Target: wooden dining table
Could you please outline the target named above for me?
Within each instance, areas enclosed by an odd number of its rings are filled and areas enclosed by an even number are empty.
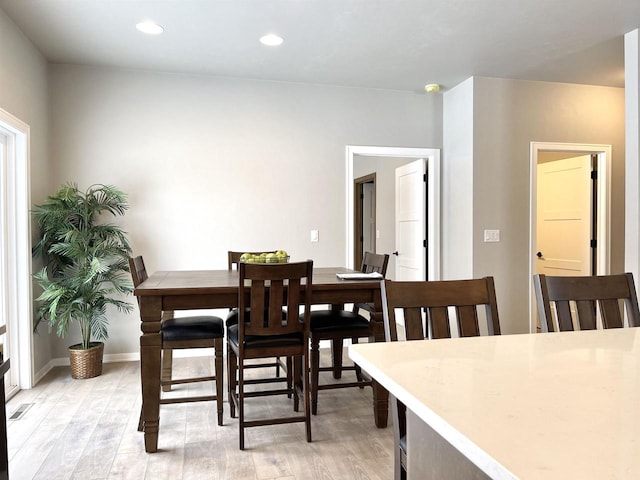
[[[162,312],[182,310],[232,308],[238,305],[239,278],[236,270],[201,270],[197,271],[157,271],[133,291],[139,301],[141,324],[140,350],[144,440],[146,452],[151,453],[157,451],[159,427],[159,413],[161,382],[161,324]],[[341,280],[336,274],[357,272],[341,267],[323,268],[313,268],[312,304],[373,303],[376,311],[372,317],[372,341],[385,341],[381,313],[380,280],[358,279]],[[387,427],[388,393],[381,385],[373,381],[373,405],[375,425],[379,428]]]

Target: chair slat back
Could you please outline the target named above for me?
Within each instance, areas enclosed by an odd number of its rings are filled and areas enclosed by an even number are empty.
[[[130,271],[134,287],[137,287],[148,278],[148,275],[145,266],[144,261],[142,256],[137,256],[135,257],[129,257],[129,263]]]
[[[243,312],[250,306],[250,322],[239,322],[239,340],[242,344],[245,335],[284,335],[296,333],[308,333],[309,323],[313,262],[309,260],[304,262],[273,264],[253,264],[239,263],[239,311]],[[303,316],[304,322],[300,321],[300,306],[304,311]]]
[[[240,257],[245,253],[248,253],[254,255],[264,253],[276,253],[275,249],[270,251],[249,252],[243,251],[228,251],[228,270],[238,269],[238,265],[240,261]]]
[[[378,254],[370,252],[365,252],[363,258],[361,269],[362,273],[375,273],[373,272],[381,273],[385,278],[389,259],[389,254]]]
[[[571,306],[575,303],[575,313],[580,330],[592,330],[597,328],[597,312],[599,311],[602,321],[602,328],[620,328],[624,326],[624,314],[626,310],[629,326],[640,326],[640,314],[633,276],[630,272],[616,275],[571,277],[549,276],[542,274],[534,275],[534,285],[541,327],[545,331],[574,331],[574,325]],[[553,309],[557,319],[557,329],[554,322]],[[621,307],[621,301],[624,306],[624,311]]]
[[[464,337],[481,335],[477,309],[480,305],[485,307],[487,324],[487,334],[492,335],[500,335],[500,326],[493,277],[485,277],[480,279],[447,281],[401,282],[387,280],[381,281],[385,334],[387,341],[394,341],[398,339],[395,315],[396,309],[402,310],[404,319],[406,340],[412,340],[430,338],[451,338],[449,307],[455,307],[459,335]],[[425,309],[427,313],[425,326],[422,313]]]

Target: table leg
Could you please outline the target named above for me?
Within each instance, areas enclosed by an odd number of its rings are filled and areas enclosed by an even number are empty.
[[[141,328],[142,334],[140,338],[141,374],[142,398],[142,412],[145,449],[147,453],[157,452],[157,447],[159,427],[159,416],[161,377],[161,301],[161,297],[144,296],[140,298]]]

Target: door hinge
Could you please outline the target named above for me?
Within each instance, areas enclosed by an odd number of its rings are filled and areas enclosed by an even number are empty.
[[[590,243],[590,247],[593,248],[597,248],[597,240],[595,239],[591,239]]]
[[[423,247],[425,247],[426,249],[427,245],[427,240],[423,240]]]
[[[591,173],[591,179],[593,180],[597,180],[598,177],[597,172],[598,174],[597,170],[592,170]]]
[[[423,173],[423,181],[426,183],[428,179],[427,174],[426,172],[424,175]]]

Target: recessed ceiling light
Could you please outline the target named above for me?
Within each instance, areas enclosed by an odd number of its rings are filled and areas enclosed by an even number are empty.
[[[425,92],[430,93],[438,93],[440,90],[440,85],[438,84],[426,84],[424,88]]]
[[[140,31],[146,34],[155,35],[163,33],[164,29],[161,25],[159,25],[151,21],[144,21],[136,24],[136,28]]]
[[[260,42],[265,45],[270,46],[278,46],[282,44],[283,42],[283,38],[275,34],[267,34],[260,38]]]

